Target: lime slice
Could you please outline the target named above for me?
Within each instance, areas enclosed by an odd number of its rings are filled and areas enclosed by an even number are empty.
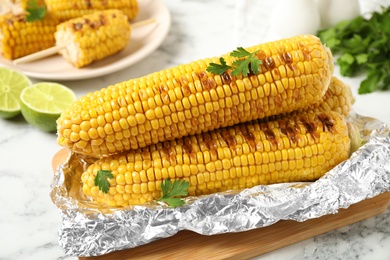
[[[59,117],[62,111],[69,107],[76,99],[74,92],[70,89],[60,84],[48,82],[41,82],[24,89],[23,90],[20,96],[22,114],[28,123],[43,131],[52,132],[56,130],[56,121]]]
[[[20,108],[19,99],[21,91],[25,88],[31,85],[31,81],[25,75],[4,67],[0,67],[0,118],[11,118],[17,116],[20,112]]]

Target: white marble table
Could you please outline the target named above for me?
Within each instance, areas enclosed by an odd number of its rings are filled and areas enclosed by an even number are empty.
[[[57,243],[57,231],[61,221],[59,213],[49,197],[50,185],[52,179],[51,158],[61,148],[56,144],[56,134],[42,132],[28,125],[21,116],[11,120],[0,120],[0,234],[0,259],[77,259],[66,256]],[[145,59],[137,64],[112,74],[94,79],[63,82],[59,82],[72,88],[79,97],[90,91],[102,88],[115,83],[200,58],[216,56],[245,43],[245,38],[242,34],[245,19],[236,7],[237,2],[233,0],[164,0],[172,15],[172,27],[166,39],[158,49]],[[280,259],[390,259],[390,207],[386,212],[376,217],[315,237],[256,258],[265,260]],[[357,88],[361,78],[343,79],[351,85],[356,96],[355,112],[378,118],[390,125],[390,111],[387,107],[390,99],[390,91],[361,96],[357,95]],[[259,43],[264,39],[259,36]]]

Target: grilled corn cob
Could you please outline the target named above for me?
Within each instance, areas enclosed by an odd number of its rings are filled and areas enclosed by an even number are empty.
[[[55,33],[56,45],[62,45],[65,47],[59,52],[62,56],[76,67],[81,68],[93,62],[104,58],[116,53],[125,48],[129,41],[131,29],[126,17],[120,10],[106,10],[104,11],[100,11],[64,22],[58,25],[56,33]]]
[[[251,52],[258,50],[258,58],[262,60],[261,73],[244,77],[242,75],[234,76],[228,71],[221,75],[217,75],[207,72],[206,68],[212,62],[218,62],[218,58],[200,60],[114,85],[86,95],[77,101],[67,110],[63,112],[57,122],[58,143],[78,153],[99,157],[131,149],[135,149],[167,140],[195,134],[251,120],[288,112],[308,106],[322,98],[329,84],[333,67],[333,59],[329,49],[324,47],[317,37],[307,35],[278,41],[247,48]],[[225,54],[224,59],[231,64],[232,58]]]
[[[189,195],[202,195],[229,190],[234,190],[252,187],[261,184],[302,181],[313,181],[319,178],[339,163],[348,158],[350,149],[350,142],[347,125],[342,116],[335,112],[326,113],[306,113],[265,123],[255,121],[239,124],[231,127],[218,129],[210,132],[166,142],[100,159],[88,167],[81,177],[84,193],[100,203],[112,206],[125,206],[135,204],[142,204],[161,197],[161,182],[166,179],[177,180],[187,180],[190,184]],[[107,193],[102,192],[94,183],[95,176],[99,170],[108,170],[115,177],[109,180],[110,186]]]
[[[98,11],[110,9],[117,9],[123,11],[126,16],[130,19],[134,18],[138,15],[139,11],[139,6],[137,0],[69,0],[65,1],[61,0],[45,0],[46,5],[47,9],[52,15],[56,17],[62,21],[65,21]]]
[[[21,57],[49,48],[55,45],[55,41],[54,34],[59,21],[48,14],[43,20],[39,21],[27,22],[25,14],[19,14],[17,15],[10,13],[0,16],[0,51],[1,55],[8,59],[12,60]]]

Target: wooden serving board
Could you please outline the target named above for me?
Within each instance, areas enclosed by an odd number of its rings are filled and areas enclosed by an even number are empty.
[[[249,231],[208,236],[200,235],[191,231],[181,231],[177,234],[171,237],[163,239],[141,246],[131,249],[113,252],[108,254],[96,257],[81,257],[78,259],[89,260],[103,260],[114,259],[118,260],[127,259],[187,259],[191,256],[196,259],[248,259],[307,239],[351,224],[383,213],[387,208],[390,202],[390,192],[387,192],[370,199],[365,200],[350,206],[348,209],[340,209],[339,213],[308,220],[304,222],[299,222],[287,220],[276,223],[270,226]],[[53,158],[52,164],[54,171],[67,157],[67,151],[62,148]]]

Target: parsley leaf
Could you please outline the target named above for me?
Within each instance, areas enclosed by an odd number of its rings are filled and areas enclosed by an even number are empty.
[[[221,64],[210,63],[206,70],[212,73],[221,75],[229,69],[233,69],[231,75],[236,76],[242,74],[245,78],[248,74],[252,73],[256,75],[259,73],[262,62],[256,55],[258,51],[251,53],[239,46],[237,49],[230,53],[230,57],[231,56],[238,59],[232,63],[232,66],[227,65],[225,60],[221,56],[220,60]]]
[[[323,43],[325,43],[331,49],[334,54],[341,54],[336,60],[340,67],[340,72],[342,76],[353,77],[361,72],[365,72],[367,76],[360,84],[358,94],[365,94],[373,92],[377,90],[386,90],[390,89],[390,59],[390,6],[382,8],[381,12],[373,12],[370,18],[366,18],[360,16],[348,21],[343,21],[330,28],[318,31],[318,35]]]
[[[231,68],[231,66],[227,65],[225,60],[221,56],[220,61],[221,64],[214,63],[210,63],[206,70],[209,72],[216,74],[221,75],[227,71],[227,70]]]
[[[114,177],[111,172],[112,171],[106,170],[99,170],[94,180],[94,184],[103,192],[107,194],[110,186],[110,184],[107,179],[111,179],[114,178]]]
[[[182,180],[174,180],[173,182],[169,179],[165,179],[161,184],[162,193],[162,197],[156,200],[165,202],[173,208],[184,205],[185,203],[182,199],[177,197],[183,196],[187,196],[188,194],[188,188],[190,184],[188,181]]]
[[[39,21],[43,19],[45,17],[46,13],[46,9],[43,5],[39,5],[36,0],[29,0],[26,8],[27,14],[26,18],[27,22]]]

